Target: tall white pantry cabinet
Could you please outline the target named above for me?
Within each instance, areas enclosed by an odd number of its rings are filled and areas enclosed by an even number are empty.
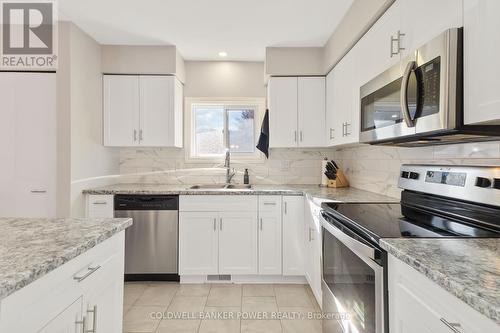
[[[57,157],[56,134],[56,73],[42,73],[0,72],[0,100],[2,104],[0,108],[1,123],[0,138],[0,216],[19,217],[54,217],[56,213],[56,161]]]

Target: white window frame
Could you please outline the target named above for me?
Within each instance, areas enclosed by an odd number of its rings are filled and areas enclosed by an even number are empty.
[[[250,106],[255,107],[254,120],[254,144],[257,145],[261,129],[261,127],[266,105],[265,98],[188,98],[185,99],[185,131],[184,129],[186,146],[185,153],[185,160],[189,163],[219,163],[224,160],[224,156],[194,156],[195,147],[194,149],[195,120],[193,116],[193,106],[198,105],[223,105],[231,108],[246,107]],[[252,153],[232,153],[231,160],[235,162],[254,163],[264,163],[264,154],[257,149]]]

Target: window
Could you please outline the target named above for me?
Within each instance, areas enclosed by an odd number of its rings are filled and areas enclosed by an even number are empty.
[[[192,129],[191,132],[191,157],[196,158],[217,158],[223,156],[226,150],[229,149],[234,157],[252,157],[256,156],[256,120],[258,117],[258,105],[219,104],[201,103],[192,103],[191,108]]]

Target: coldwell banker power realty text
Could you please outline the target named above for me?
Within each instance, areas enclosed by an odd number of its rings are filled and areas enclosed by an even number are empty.
[[[6,70],[55,70],[57,66],[57,22],[56,17],[57,13],[56,9],[55,2],[51,0],[36,0],[26,1],[0,0],[1,39],[1,59],[0,68]]]

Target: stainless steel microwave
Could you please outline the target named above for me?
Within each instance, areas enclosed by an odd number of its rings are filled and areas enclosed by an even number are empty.
[[[500,140],[500,125],[464,125],[463,110],[463,27],[448,30],[417,50],[413,54],[392,67],[360,88],[360,141],[364,143],[406,146],[422,146],[466,142]]]

